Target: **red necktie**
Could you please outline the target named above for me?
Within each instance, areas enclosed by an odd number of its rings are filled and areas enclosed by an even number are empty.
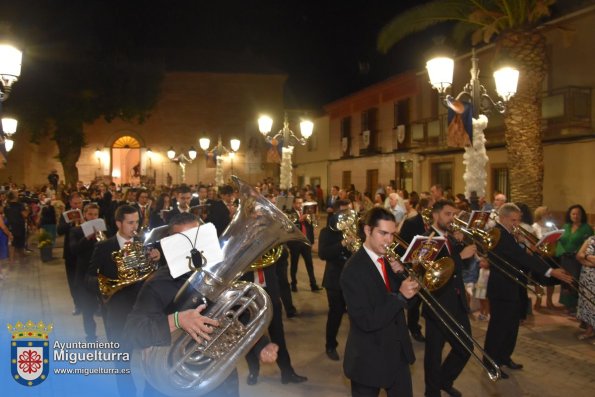
[[[377,260],[381,265],[381,267],[385,284],[387,291],[390,292],[390,287],[387,270],[385,264],[384,259],[381,257],[380,256]]]
[[[264,275],[264,273],[262,269],[258,269],[257,273],[258,275],[258,280],[260,285],[264,285],[265,280]]]

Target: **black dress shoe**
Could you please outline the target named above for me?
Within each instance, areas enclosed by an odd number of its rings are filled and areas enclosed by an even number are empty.
[[[291,291],[294,292],[298,292],[297,285],[292,284],[291,287]]]
[[[258,375],[257,375],[250,373],[247,378],[247,384],[250,385],[254,385],[257,383],[258,379]]]
[[[317,285],[315,285],[311,287],[311,291],[314,292],[320,291],[323,289]]]
[[[515,363],[512,359],[507,363],[503,365],[505,365],[509,368],[513,370],[519,370],[523,368],[523,365],[518,363]]]
[[[290,372],[292,373],[282,375],[281,379],[281,383],[283,384],[294,383],[301,383],[307,381],[308,379],[307,377],[298,375],[294,372]]]
[[[508,379],[510,376],[506,373],[500,369],[501,377],[501,379]]]
[[[287,312],[287,318],[292,318],[297,316],[297,310],[293,309],[295,310],[291,310]]]
[[[425,338],[422,334],[421,332],[416,332],[418,333],[413,333],[411,334],[412,338],[419,342],[425,342]]]
[[[80,309],[76,308],[72,311],[72,315],[74,316],[82,314],[81,313]]]
[[[329,359],[333,360],[334,361],[339,361],[340,359],[340,358],[335,348],[331,348],[333,349],[326,349],[326,353]]]
[[[462,393],[457,389],[452,386],[448,387],[442,387],[441,390],[442,390],[452,397],[462,397]]]

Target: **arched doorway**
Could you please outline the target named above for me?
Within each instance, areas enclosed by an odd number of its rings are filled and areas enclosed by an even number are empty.
[[[117,184],[130,184],[137,185],[140,183],[141,169],[141,146],[138,140],[131,136],[125,135],[114,141],[111,148],[111,174],[113,182]]]

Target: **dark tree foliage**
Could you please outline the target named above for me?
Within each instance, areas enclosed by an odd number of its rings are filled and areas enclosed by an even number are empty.
[[[29,132],[32,142],[38,142],[42,136],[48,136],[57,143],[58,157],[63,167],[66,183],[74,184],[78,179],[76,163],[85,144],[84,124],[93,122],[100,118],[110,121],[116,117],[128,120],[145,121],[158,98],[163,72],[161,66],[144,59],[141,48],[125,34],[125,30],[113,21],[113,9],[100,1],[53,1],[41,7],[34,2],[24,0],[12,6],[0,18],[2,27],[23,51],[23,71],[8,102],[10,111],[19,118],[19,129]]]

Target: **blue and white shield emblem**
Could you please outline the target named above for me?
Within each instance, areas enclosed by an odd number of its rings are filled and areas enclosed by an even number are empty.
[[[19,340],[11,342],[11,371],[13,379],[20,384],[27,386],[36,386],[45,380],[49,373],[49,342],[41,340]]]

